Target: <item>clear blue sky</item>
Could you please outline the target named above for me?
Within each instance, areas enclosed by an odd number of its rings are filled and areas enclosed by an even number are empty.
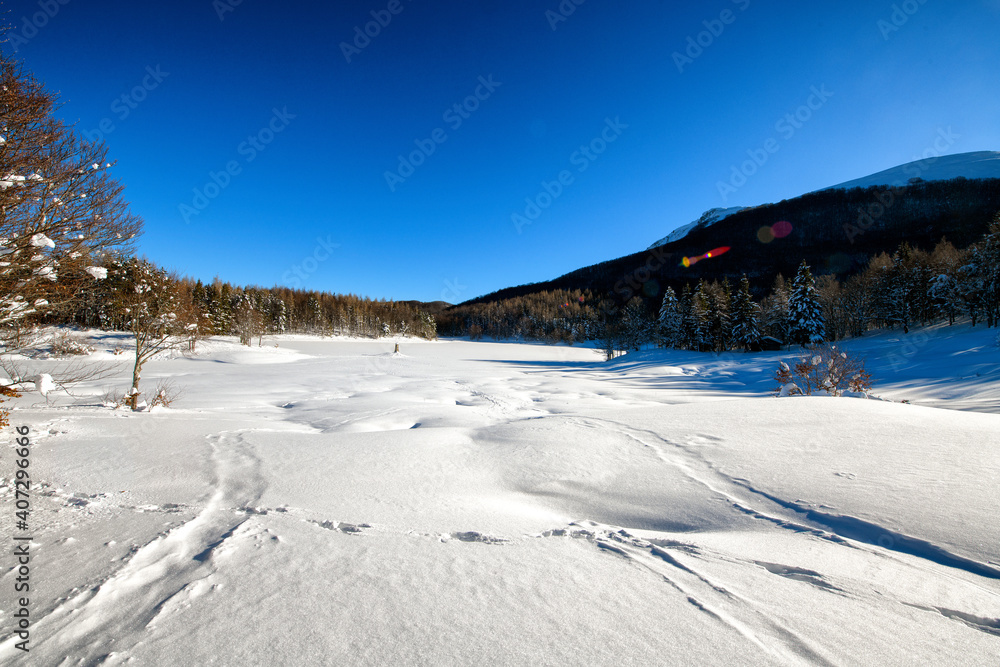
[[[932,147],[940,131],[952,131],[947,153],[1000,149],[1000,0],[806,3],[723,0],[700,2],[565,0],[563,17],[559,0],[340,0],[336,2],[206,0],[161,2],[60,0],[3,1],[19,56],[65,102],[59,114],[92,133],[102,128],[128,199],[146,222],[139,250],[154,261],[192,277],[266,286],[283,284],[384,298],[460,301],[504,287],[548,279],[575,268],[635,252],[712,207],[774,202],[913,160]],[[768,158],[734,193],[718,189],[750,155]],[[526,197],[548,205],[543,180],[557,196],[530,224],[514,224],[512,214],[526,215]],[[435,151],[410,173],[397,158],[418,150],[417,140]],[[375,17],[388,24],[367,26],[376,36],[344,48]],[[215,173],[226,188],[207,187],[210,198],[196,199]],[[782,120],[797,109],[804,122]]]

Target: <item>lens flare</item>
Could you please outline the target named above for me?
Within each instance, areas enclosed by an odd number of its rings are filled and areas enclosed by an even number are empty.
[[[781,239],[790,235],[793,231],[793,227],[791,223],[785,220],[781,220],[770,226],[761,226],[757,232],[757,237],[760,242],[764,244],[768,244],[776,239]]]
[[[793,228],[790,222],[783,220],[774,224],[771,229],[774,237],[779,239],[784,238],[791,234]]]
[[[731,248],[727,246],[723,247],[719,247],[709,251],[703,255],[690,257],[684,257],[681,261],[681,265],[687,268],[695,264],[703,259],[705,259],[717,257],[728,252]]]

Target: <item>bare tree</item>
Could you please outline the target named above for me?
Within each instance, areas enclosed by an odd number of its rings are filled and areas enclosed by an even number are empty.
[[[161,269],[143,259],[130,258],[124,261],[116,260],[109,271],[109,285],[117,297],[116,307],[120,309],[127,327],[133,337],[135,348],[132,382],[127,403],[134,410],[138,408],[140,379],[144,364],[152,358],[165,351],[190,346],[198,331],[197,313],[186,306],[180,284]]]
[[[103,277],[104,272],[99,265],[105,253],[129,251],[136,236],[141,232],[142,220],[131,213],[122,196],[123,186],[110,177],[106,148],[100,143],[84,141],[53,115],[57,98],[41,86],[18,62],[0,53],[0,257],[0,327],[11,329],[14,322],[35,315],[52,313],[72,304],[80,286]]]
[[[17,367],[11,363],[10,353],[36,342],[32,335],[34,322],[41,316],[69,311],[83,286],[103,278],[102,257],[110,251],[127,252],[142,227],[141,219],[131,213],[122,196],[122,186],[110,177],[106,148],[100,143],[84,141],[53,115],[57,100],[18,61],[0,52],[0,368],[16,374],[10,380],[20,380]],[[56,382],[61,385],[90,377],[82,367],[71,369]]]

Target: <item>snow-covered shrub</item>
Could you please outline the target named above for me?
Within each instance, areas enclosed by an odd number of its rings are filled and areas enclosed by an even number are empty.
[[[779,384],[774,393],[778,396],[787,396],[799,394],[811,395],[823,391],[838,397],[845,392],[866,393],[871,390],[872,377],[865,369],[863,359],[850,355],[833,345],[823,346],[809,346],[805,355],[792,369],[785,362],[781,361],[774,379]]]
[[[116,409],[127,407],[127,396],[119,390],[110,387],[103,395],[101,401],[103,406]]]
[[[55,356],[87,355],[95,351],[96,349],[65,331],[59,331],[53,338],[50,344],[51,354]]]
[[[787,363],[781,361],[775,375],[775,380],[780,386],[775,390],[778,397],[785,397],[795,395],[801,395],[802,391],[795,382],[790,368]]]
[[[181,395],[179,389],[171,381],[160,381],[156,386],[154,390],[154,395],[149,405],[150,408],[161,406],[168,407]]]
[[[169,407],[180,395],[179,389],[171,381],[163,380],[157,384],[152,393],[152,399],[148,401],[141,399],[142,392],[132,388],[124,393],[116,389],[108,389],[102,397],[102,404],[106,407],[117,409],[126,408],[131,408],[135,411],[148,410],[158,406]]]

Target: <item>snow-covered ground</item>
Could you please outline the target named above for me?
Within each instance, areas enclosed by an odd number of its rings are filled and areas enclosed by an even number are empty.
[[[167,377],[184,392],[171,408],[135,413],[101,407],[99,397],[112,383],[124,390],[126,374],[79,389],[77,397],[27,395],[14,401],[11,424],[30,427],[32,441],[31,654],[19,654],[11,633],[15,563],[6,544],[0,557],[0,663],[40,665],[468,665],[755,664],[996,665],[1000,659],[1000,359],[995,331],[961,325],[850,341],[844,347],[867,356],[882,401],[825,397],[772,398],[773,370],[789,353],[715,355],[647,350],[604,363],[595,349],[483,342],[401,340],[401,354],[392,354],[393,342],[283,337],[250,349],[221,338],[202,344],[195,355],[152,361],[144,374],[150,386]],[[108,352],[125,337],[94,332],[95,358],[122,360]],[[9,481],[0,492],[3,526],[10,526],[14,507]],[[8,434],[0,475],[12,477],[13,438]],[[38,373],[57,361],[35,360]]]

